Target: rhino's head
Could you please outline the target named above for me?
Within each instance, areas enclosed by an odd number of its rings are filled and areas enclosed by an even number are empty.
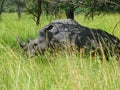
[[[27,39],[27,43],[25,43],[18,38],[17,39],[17,40],[21,48],[23,48],[23,49],[26,53],[28,57],[31,57],[39,54],[44,52],[47,47],[47,42],[45,40],[39,39],[38,38],[34,40]]]
[[[43,53],[48,46],[48,42],[50,39],[51,38],[52,38],[51,34],[52,36],[51,32],[48,37],[48,30],[50,30],[53,26],[48,25],[46,26],[42,29],[40,31],[37,38],[34,40],[27,39],[27,43],[22,42],[17,36],[17,42],[19,43],[20,47],[24,49],[24,50],[27,54],[27,56],[31,57],[40,53]],[[48,38],[49,36],[49,40]]]

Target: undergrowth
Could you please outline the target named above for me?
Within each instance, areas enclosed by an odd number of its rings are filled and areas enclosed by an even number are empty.
[[[5,13],[1,16],[2,20],[1,22],[0,20],[0,90],[120,90],[120,63],[113,58],[111,57],[109,62],[107,61],[104,62],[100,60],[100,59],[96,57],[92,57],[88,55],[87,56],[82,54],[82,52],[78,53],[75,52],[69,53],[66,51],[53,54],[48,53],[47,51],[45,55],[40,55],[32,58],[28,58],[24,52],[21,49],[16,41],[16,37],[18,36],[24,41],[26,41],[26,38],[29,37],[33,40],[37,35],[37,34],[40,29],[41,28],[46,25],[52,20],[51,17],[47,17],[43,15],[41,18],[41,24],[37,27],[34,22],[30,15],[22,14],[22,18],[18,19],[17,15],[14,13],[9,14]],[[100,28],[107,31],[107,32],[112,34],[112,31],[115,25],[120,19],[120,15],[118,14],[108,14],[110,15],[106,15],[102,18],[96,16],[93,21],[89,20],[85,20],[83,15],[77,15],[75,16],[75,20],[79,22],[80,24],[93,28]],[[119,39],[120,37],[120,25],[119,23],[115,30],[114,35],[116,35]]]

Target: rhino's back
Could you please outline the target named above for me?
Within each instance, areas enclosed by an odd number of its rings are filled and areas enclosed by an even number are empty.
[[[110,53],[111,55],[116,54],[117,54],[118,57],[120,54],[120,40],[116,37],[106,32],[99,29],[98,30],[94,29],[88,29],[86,30],[82,30],[77,36],[75,42],[78,47],[81,48],[85,47],[87,51],[88,50],[91,50],[89,49],[94,50],[101,50],[101,46],[102,48],[103,49],[106,56]]]
[[[55,20],[50,23],[51,24],[63,24],[66,25],[64,24],[73,25],[77,25],[79,24],[75,21],[71,19],[57,19],[59,20]]]

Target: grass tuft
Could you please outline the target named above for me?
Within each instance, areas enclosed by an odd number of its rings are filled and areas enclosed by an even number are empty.
[[[22,14],[22,18],[19,20],[16,13],[6,14],[8,13],[3,13],[0,24],[0,90],[120,90],[120,63],[113,58],[108,62],[102,62],[97,56],[95,57],[91,57],[91,54],[87,55],[87,56],[83,54],[82,50],[80,50],[80,55],[76,52],[60,52],[53,54],[49,54],[47,51],[46,54],[31,58],[27,58],[24,52],[21,50],[16,41],[16,36],[19,36],[23,41],[27,41],[25,40],[28,36],[32,39],[34,39],[37,35],[37,34],[41,27],[48,24],[52,19],[52,17],[47,17],[43,15],[41,18],[41,24],[38,26],[35,25],[35,23],[31,17],[31,16],[24,14]],[[100,28],[107,31],[107,32],[112,33],[112,31],[115,25],[120,19],[120,15],[118,14],[108,14],[110,15],[106,15],[102,18],[96,16],[94,20],[95,21],[84,20],[84,17],[81,15],[76,15],[75,18],[80,24],[91,27],[92,28]],[[119,39],[120,37],[120,26],[119,24],[116,28],[114,35],[115,34]]]

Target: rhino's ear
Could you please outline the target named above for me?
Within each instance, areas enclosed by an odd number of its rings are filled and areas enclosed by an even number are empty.
[[[27,45],[18,38],[20,37],[16,37],[16,39],[22,49],[23,48]]]
[[[47,30],[51,30],[54,26],[53,25],[49,25],[47,28]]]

